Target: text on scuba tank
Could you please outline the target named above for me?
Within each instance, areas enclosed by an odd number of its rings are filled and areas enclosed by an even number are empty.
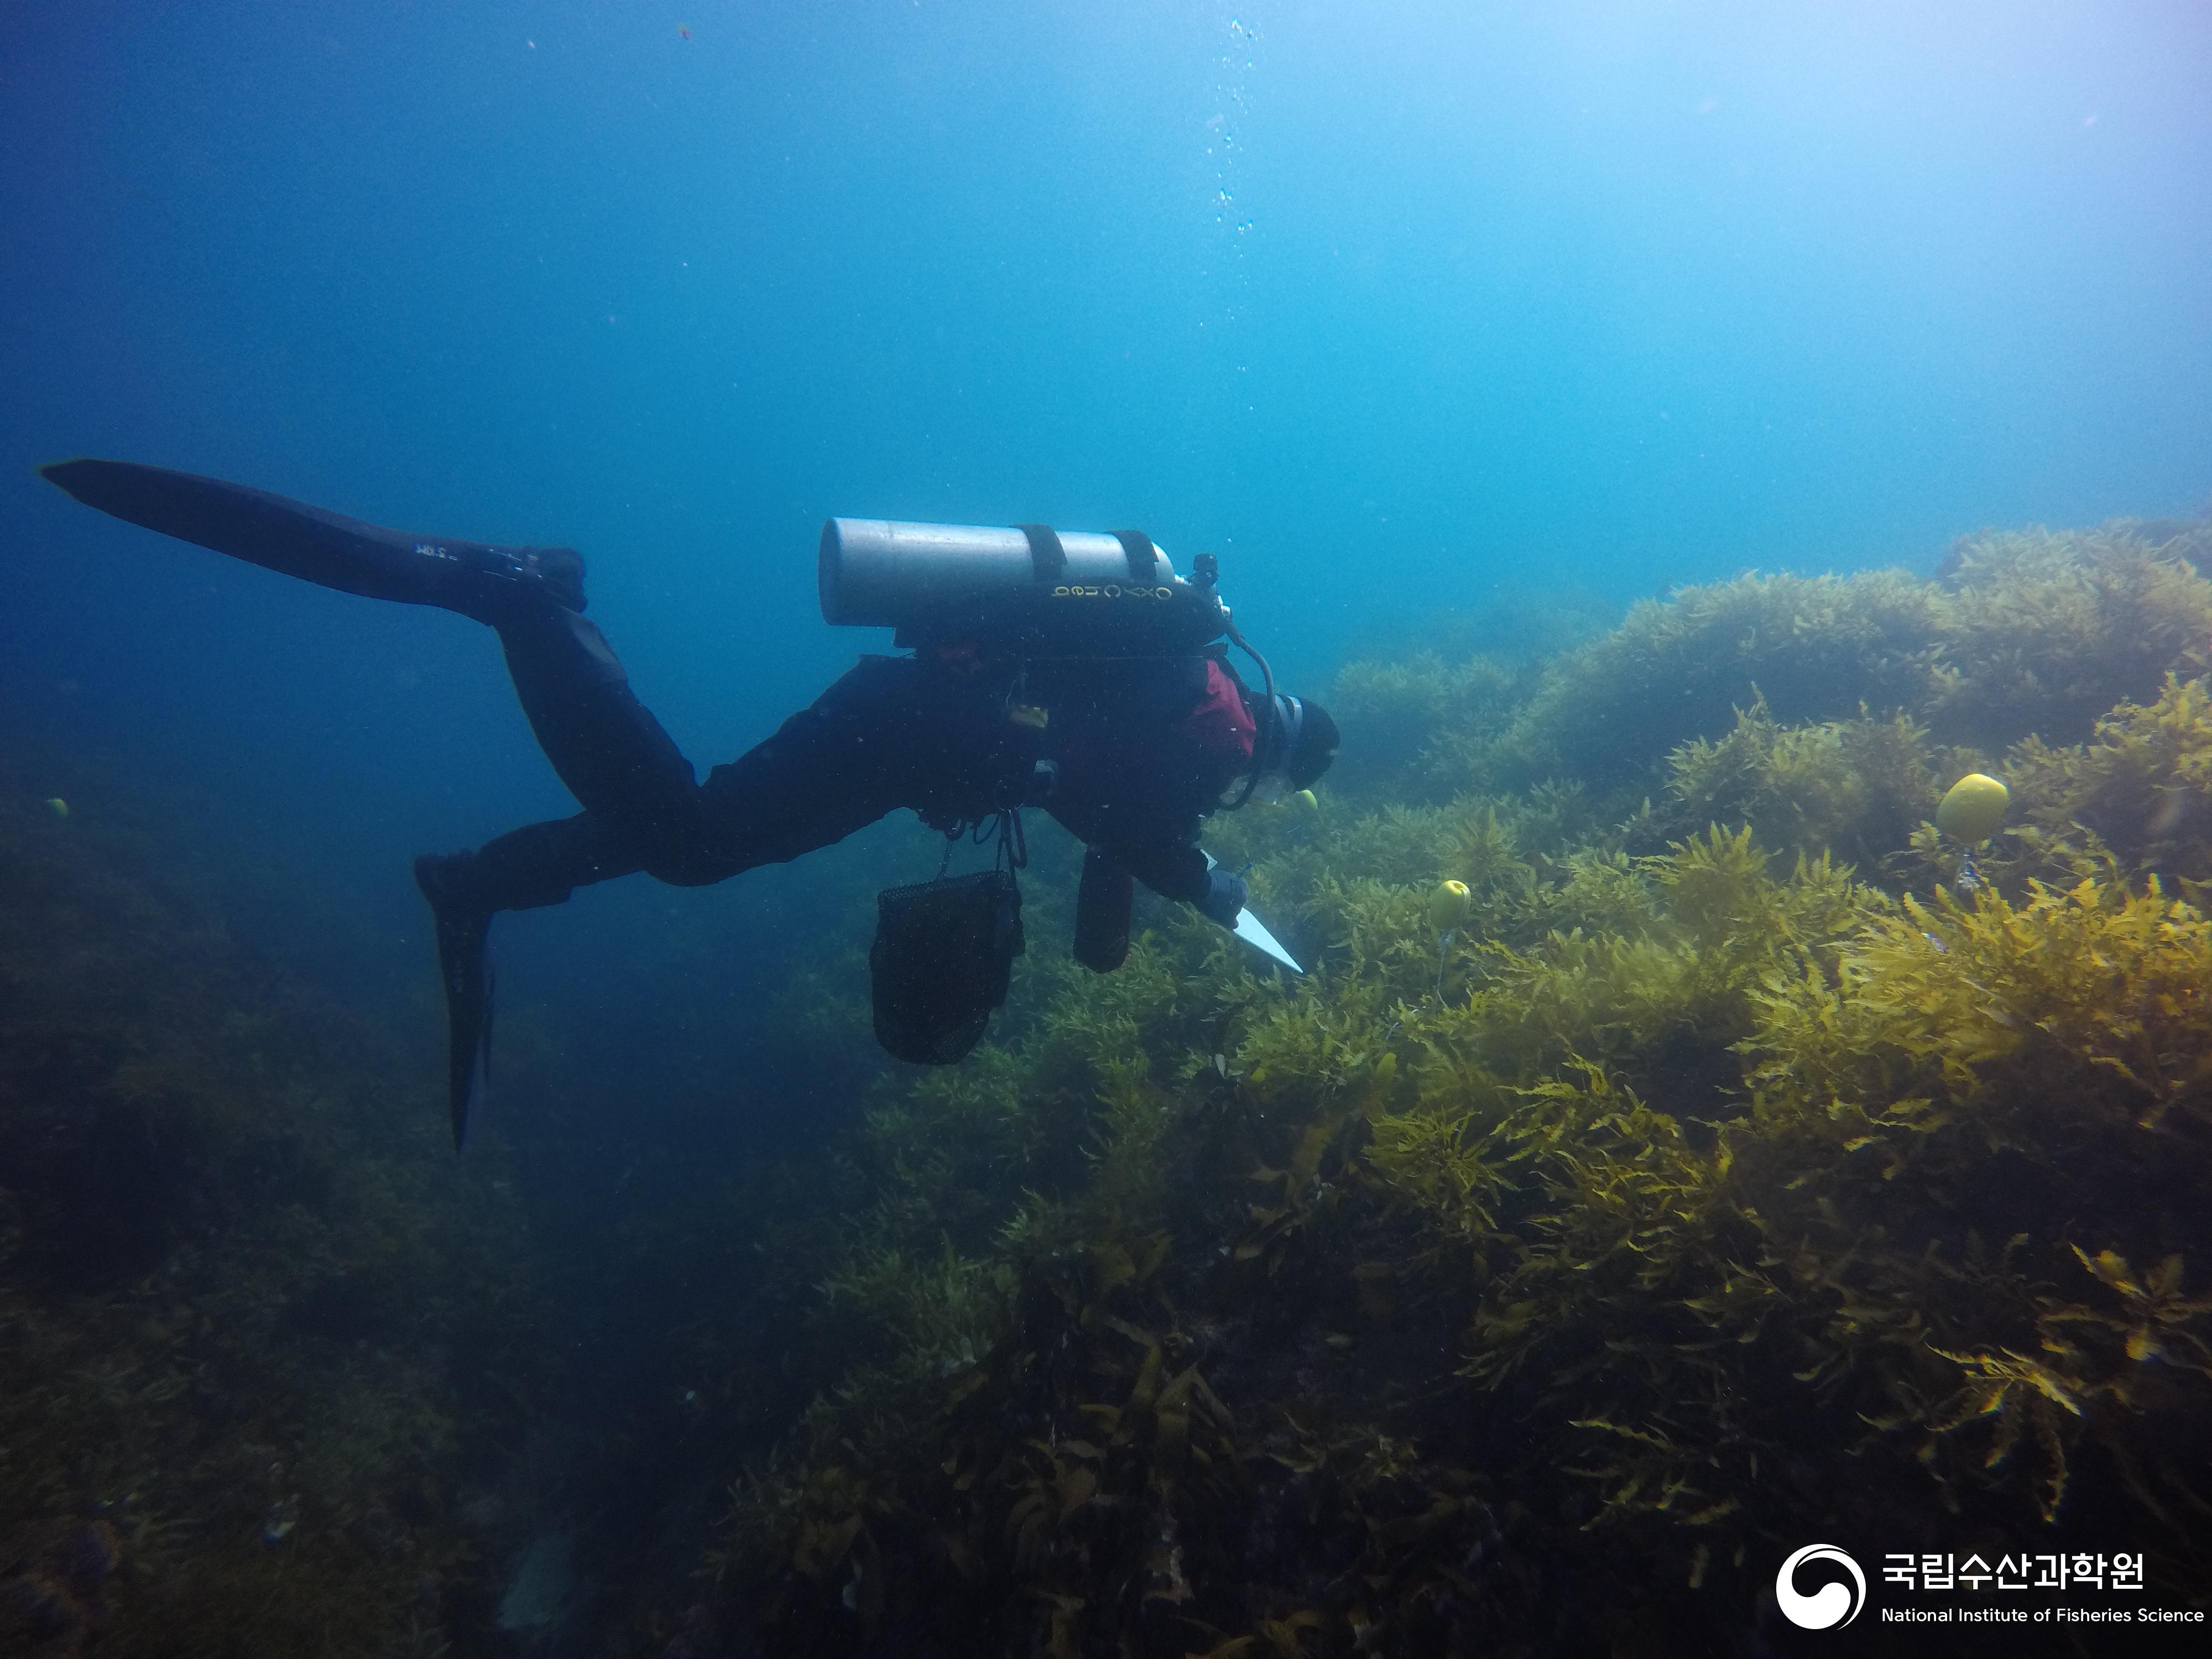
[[[1167,586],[1125,586],[1119,584],[1109,583],[1100,585],[1062,585],[1053,587],[1052,595],[1054,599],[1102,598],[1110,599],[1127,599],[1146,601],[1170,601],[1174,592]]]

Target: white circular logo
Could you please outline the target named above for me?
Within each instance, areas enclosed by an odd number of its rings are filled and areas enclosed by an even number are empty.
[[[1839,1547],[1816,1543],[1799,1548],[1784,1561],[1776,1577],[1776,1595],[1783,1613],[1797,1627],[1813,1630],[1826,1629],[1848,1624],[1863,1607],[1866,1594],[1865,1579],[1858,1565]],[[1839,1565],[1850,1576],[1851,1586],[1832,1581],[1809,1595],[1799,1594],[1794,1584],[1794,1573],[1802,1564],[1813,1560],[1832,1561]]]

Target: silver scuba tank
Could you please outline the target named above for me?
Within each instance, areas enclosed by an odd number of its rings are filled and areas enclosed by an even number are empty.
[[[1210,582],[1195,584],[1178,574],[1166,555],[1142,532],[1057,532],[1045,526],[976,526],[835,518],[825,521],[819,543],[817,576],[823,618],[832,625],[894,628],[901,645],[970,636],[1026,654],[1136,654],[1193,651],[1224,633],[1229,619]]]

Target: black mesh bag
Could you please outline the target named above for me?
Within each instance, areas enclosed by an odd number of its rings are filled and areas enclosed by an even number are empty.
[[[895,1057],[911,1062],[944,1066],[962,1060],[984,1036],[992,1013],[1007,995],[1012,962],[1024,949],[1018,886],[1011,869],[996,869],[884,890],[878,896],[878,925],[870,955],[874,1031],[880,1045]]]

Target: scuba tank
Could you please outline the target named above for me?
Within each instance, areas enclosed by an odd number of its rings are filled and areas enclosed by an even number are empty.
[[[900,647],[969,637],[1024,658],[1190,654],[1231,631],[1229,615],[1214,590],[1212,561],[1202,560],[1196,581],[1178,574],[1165,553],[1140,532],[1060,533],[1045,526],[991,527],[834,518],[825,521],[819,543],[817,577],[823,617],[831,625],[894,628]]]

